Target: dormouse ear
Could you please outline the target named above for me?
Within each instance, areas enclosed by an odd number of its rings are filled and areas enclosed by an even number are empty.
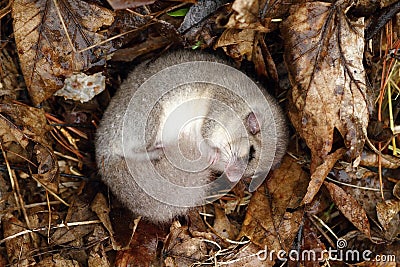
[[[254,135],[260,132],[260,126],[255,114],[253,113],[255,112],[250,112],[247,118],[247,126],[250,133]]]

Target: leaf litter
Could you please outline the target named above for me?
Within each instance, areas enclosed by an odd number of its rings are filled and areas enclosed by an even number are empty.
[[[368,109],[368,99],[363,62],[364,42],[363,35],[364,27],[363,17],[353,22],[347,17],[345,12],[346,4],[340,1],[333,4],[318,2],[311,2],[291,7],[290,15],[282,25],[282,31],[285,42],[285,60],[288,66],[289,76],[293,87],[288,97],[290,102],[289,115],[292,122],[297,131],[305,140],[312,153],[311,171],[313,172],[326,158],[332,149],[335,128],[339,132],[352,160],[359,156],[364,146],[366,130],[369,118]]]
[[[63,86],[63,78],[71,75],[75,72],[87,70],[91,67],[97,65],[103,65],[105,61],[104,55],[110,52],[112,48],[110,44],[99,46],[93,49],[83,50],[93,45],[105,40],[107,36],[98,30],[103,26],[113,23],[113,12],[107,9],[81,1],[23,0],[15,0],[12,5],[13,28],[20,61],[26,84],[34,105],[38,105]]]
[[[272,251],[316,251],[321,260],[295,259],[306,267],[322,263],[333,265],[344,263],[318,254],[325,249],[338,247],[341,241],[346,240],[348,249],[369,250],[381,255],[395,255],[399,261],[399,163],[396,159],[399,143],[397,96],[400,92],[397,59],[398,43],[391,43],[389,36],[378,46],[376,33],[371,41],[375,51],[365,50],[364,29],[376,16],[367,13],[365,19],[351,14],[352,4],[342,0],[331,3],[319,2],[293,2],[253,0],[180,2],[142,1],[50,1],[19,0],[11,2],[0,12],[2,21],[14,27],[4,34],[15,35],[15,44],[2,46],[0,77],[0,131],[3,171],[1,180],[1,220],[7,259],[0,259],[13,265],[64,266],[110,266],[113,262],[119,266],[188,266],[192,265],[271,266],[283,264]],[[270,173],[266,182],[253,194],[246,192],[246,179],[216,203],[193,210],[190,214],[169,226],[152,225],[129,213],[95,180],[96,172],[93,157],[93,132],[110,98],[128,69],[122,61],[138,62],[161,54],[166,50],[176,46],[221,50],[245,69],[250,65],[257,79],[275,86],[271,89],[285,106],[295,131],[288,152],[279,168]],[[71,94],[72,101],[54,95],[74,75],[83,76],[101,72],[106,78],[106,91],[94,96],[104,82],[69,82],[84,91]],[[374,94],[367,86],[366,74],[373,84],[382,84],[377,112],[371,112]],[[383,67],[371,66],[364,59],[368,53],[376,53],[369,60],[377,65],[381,64],[377,55],[387,46]],[[278,86],[289,73],[291,88],[288,93]],[[365,147],[367,128],[370,143],[377,148],[372,151]],[[399,28],[399,20],[391,24],[395,33]],[[283,53],[287,69],[275,66],[283,66]],[[27,90],[19,78],[23,75]],[[14,65],[17,54],[20,66]],[[128,3],[135,8],[124,9]]]

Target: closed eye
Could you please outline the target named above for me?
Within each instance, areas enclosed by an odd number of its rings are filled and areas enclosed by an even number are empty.
[[[255,150],[253,145],[250,146],[249,155],[249,159],[248,160],[250,161],[255,158]]]

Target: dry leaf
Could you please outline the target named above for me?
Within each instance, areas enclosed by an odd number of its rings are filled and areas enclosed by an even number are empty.
[[[102,242],[97,243],[98,241],[106,239],[108,234],[102,226],[98,225],[94,229],[93,233],[88,239],[89,242],[96,242],[97,244],[91,248],[90,249],[88,261],[88,267],[111,267],[111,265],[106,254],[105,248],[104,247],[105,243],[104,245]]]
[[[310,254],[304,258],[300,260],[299,265],[294,265],[297,266],[314,267],[321,266],[321,259],[325,259],[329,256],[325,252],[327,248],[325,244],[321,241],[322,237],[319,233],[318,229],[312,224],[311,220],[304,220],[304,225],[302,231],[302,235],[301,242],[300,242],[294,246],[299,246],[300,251],[315,251],[315,258]]]
[[[79,226],[68,228],[60,228],[55,231],[50,237],[53,245],[61,245],[73,241],[77,239],[77,237],[82,237],[88,234],[93,231],[96,226],[94,225],[79,225]],[[76,198],[69,208],[67,216],[64,223],[74,222],[94,220],[97,219],[94,214],[90,209],[88,203],[84,200]]]
[[[102,223],[109,233],[113,247],[114,250],[118,250],[121,248],[117,243],[114,238],[114,233],[111,222],[109,214],[110,212],[110,208],[108,207],[108,203],[106,199],[103,194],[99,193],[97,193],[94,199],[91,204],[91,210],[96,213]]]
[[[266,79],[266,82],[269,82],[269,84],[273,84],[275,88],[279,88],[279,81],[278,72],[271,54],[270,53],[264,39],[264,34],[257,33],[255,37],[255,41],[253,55],[252,59],[254,64],[256,73],[258,78],[258,80],[262,81],[262,79]]]
[[[14,266],[31,266],[35,261],[31,254],[33,249],[33,245],[28,234],[23,235],[6,241],[5,244],[8,257],[10,263],[14,263],[13,267]],[[5,238],[26,230],[26,225],[25,225],[11,214],[8,213],[2,217],[2,225],[3,233]],[[35,232],[31,234],[36,235]]]
[[[181,226],[179,222],[175,221],[170,228],[170,232],[165,243],[164,254],[174,258],[174,261],[180,266],[189,266],[195,262],[203,260],[207,254],[207,247],[205,241],[201,238],[196,237],[192,237],[189,232],[187,226]]]
[[[229,220],[224,211],[220,206],[215,203],[214,202],[215,217],[213,226],[214,230],[218,233],[219,236],[233,240],[235,239],[239,231],[238,230]]]
[[[216,0],[212,1],[204,0],[199,0],[197,3],[191,6],[179,28],[178,27],[178,32],[183,33],[194,27],[198,26],[201,22],[205,20],[219,8],[223,5],[229,1],[225,0]]]
[[[278,169],[274,170],[270,178],[267,182],[268,189],[270,197],[272,200],[272,211],[274,224],[280,238],[281,245],[283,246],[285,251],[289,251],[292,247],[293,241],[298,232],[305,208],[298,208],[299,205],[305,194],[309,180],[308,174],[304,172],[299,164],[292,158],[290,156],[286,155]],[[292,212],[286,211],[290,209],[297,209]]]
[[[359,167],[351,171],[347,171],[352,164],[342,162],[336,166],[339,168],[334,168],[332,172],[337,180],[350,186],[343,186],[342,189],[348,194],[352,196],[366,213],[368,217],[374,221],[379,221],[377,214],[378,205],[382,202],[382,197],[379,190],[380,186],[379,178],[378,174],[362,167]],[[396,239],[397,232],[399,231],[398,222],[399,218],[387,222],[386,227],[384,231],[373,232],[373,236],[377,238],[382,238],[387,241]],[[393,197],[388,190],[383,192],[386,199]],[[365,188],[376,189],[374,190],[366,190]]]
[[[282,248],[279,241],[279,236],[275,228],[270,200],[266,193],[266,185],[262,184],[256,191],[252,197],[240,232],[238,237],[246,236],[250,239],[252,243],[256,244],[258,247],[263,248],[267,247],[269,250],[273,250],[277,251]]]
[[[368,217],[376,219],[376,206],[382,199],[379,189],[380,187],[379,176],[377,173],[363,167],[359,167],[349,172],[348,169],[351,169],[351,164],[344,162],[340,162],[340,166],[338,163],[338,169],[334,168],[332,172],[335,176],[336,180],[342,183],[350,185],[351,186],[343,186],[342,188],[346,193],[351,195],[363,208],[367,212]],[[389,198],[391,197],[390,192],[384,192],[384,197]],[[376,190],[366,190],[363,188],[370,188]]]
[[[319,165],[316,169],[314,173],[312,174],[310,183],[309,184],[307,190],[307,192],[302,201],[302,204],[307,204],[311,203],[314,197],[318,192],[324,181],[326,177],[337,161],[338,160],[344,155],[345,151],[345,149],[339,149],[333,153],[327,156],[327,157],[323,164]]]
[[[226,26],[227,28],[245,29],[249,30],[250,29],[263,32],[267,32],[268,28],[265,27],[263,23],[260,22],[261,18],[260,17],[261,12],[265,7],[268,1],[264,0],[235,0],[232,6],[234,12],[231,16]]]
[[[237,61],[241,62],[243,59],[252,60],[256,31],[251,29],[241,30],[229,28],[225,30],[218,40],[214,48],[215,49],[221,47],[225,52],[229,56]]]
[[[378,220],[385,230],[387,230],[391,221],[397,216],[397,221],[399,221],[398,213],[400,212],[400,201],[398,200],[386,200],[388,201],[381,202],[377,204],[376,208]],[[398,227],[399,223],[399,222],[395,223]]]
[[[322,2],[309,2],[299,5],[293,5],[290,10],[290,15],[283,23],[282,32],[285,44],[285,61],[288,67],[290,80],[293,88],[289,96],[289,116],[296,129],[305,140],[312,153],[311,171],[314,172],[316,167],[322,163],[332,149],[334,130],[338,130],[342,136],[350,157],[355,158],[361,153],[365,140],[365,134],[368,123],[368,117],[365,75],[363,64],[364,38],[363,39],[364,25],[363,17],[353,21],[346,17],[345,8],[341,0],[333,4]]]
[[[393,133],[391,129],[385,125],[385,122],[381,121],[374,120],[370,120],[367,129],[367,134],[370,140],[374,142],[381,142],[385,143],[392,139],[393,137]]]
[[[393,194],[396,198],[400,200],[400,181],[398,181],[395,185],[393,189]]]
[[[34,266],[39,267],[80,267],[81,265],[80,263],[75,260],[71,260],[63,258],[60,254],[55,254],[45,258],[36,265]]]
[[[227,55],[240,63],[243,59],[254,62],[256,73],[259,78],[268,80],[278,84],[278,76],[276,68],[264,40],[265,35],[264,33],[271,30],[263,25],[266,24],[266,20],[261,22],[261,11],[263,11],[267,4],[265,0],[236,0],[232,6],[233,11],[234,11],[225,27],[227,28],[220,37],[214,47],[214,49],[220,47],[224,50]]]
[[[48,0],[14,0],[12,6],[14,33],[21,67],[30,96],[34,105],[38,105],[62,87],[64,78],[70,76],[74,73],[84,71],[95,65],[105,64],[104,54],[110,53],[111,44],[101,45],[83,52],[78,51],[97,44],[106,39],[105,34],[99,31],[102,26],[110,25],[113,21],[113,12],[101,7],[78,0],[74,1]],[[64,25],[69,35],[65,33]],[[59,16],[62,16],[63,25]]]
[[[343,189],[336,185],[332,183],[324,182],[324,183],[330,194],[332,199],[337,207],[342,213],[354,226],[368,237],[371,238],[370,229],[370,225],[365,211],[359,203],[350,195],[346,193]]]
[[[179,27],[177,32],[181,33],[186,43],[192,46],[192,49],[212,47],[223,31],[223,26],[220,24],[225,24],[228,17],[231,13],[231,4],[225,4],[228,0],[217,0],[213,1],[205,0],[201,0],[191,6],[183,21]]]
[[[20,104],[15,104],[5,103],[0,105],[0,113],[4,114],[11,119],[2,118],[2,131],[4,131],[6,126],[6,128],[10,129],[6,131],[12,136],[6,137],[2,133],[3,142],[4,144],[4,139],[16,141],[20,143],[24,149],[28,144],[28,138],[42,144],[46,145],[50,145],[49,140],[46,135],[52,129],[50,125],[48,125],[44,110],[35,108]]]
[[[59,168],[57,160],[53,150],[47,137],[47,133],[51,128],[48,124],[43,109],[39,109],[19,104],[0,104],[0,112],[5,114],[9,119],[0,114],[0,138],[4,147],[12,151],[9,155],[14,153],[19,154],[23,158],[27,157],[32,162],[38,164],[36,170],[30,165],[32,176],[36,180],[54,193],[58,193],[59,179]],[[22,151],[12,146],[12,142],[16,142],[22,147]]]
[[[58,193],[59,185],[59,168],[57,159],[52,149],[49,147],[44,146],[40,144],[35,144],[34,148],[34,152],[36,155],[36,160],[39,164],[37,170],[37,174],[32,174],[33,178],[35,178],[40,184],[44,185],[46,189],[50,190],[55,193]]]
[[[9,98],[16,99],[18,91],[22,89],[22,84],[19,80],[20,75],[17,68],[15,63],[12,57],[11,57],[6,49],[1,49],[0,54],[0,96],[8,96]]]
[[[95,253],[91,251],[88,260],[88,267],[109,267],[113,266],[109,263],[107,255],[105,252],[103,254]]]
[[[378,167],[380,163],[382,168],[385,168],[396,169],[400,167],[400,160],[397,158],[393,156],[387,155],[384,156],[386,157],[382,157],[374,152],[364,150],[361,155],[361,159],[360,164],[361,166],[372,167]],[[392,160],[387,160],[390,159]]]
[[[123,250],[118,251],[116,257],[115,262],[113,266],[161,266],[157,258],[157,253],[159,253],[159,246],[158,242],[164,239],[166,234],[165,231],[167,229],[162,229],[152,224],[147,223],[144,221],[140,221],[137,225],[137,227],[132,237],[132,229],[126,227],[122,229],[118,229],[118,226],[114,224],[114,228],[117,235],[122,234],[131,239],[129,245],[129,249]],[[122,219],[128,220],[126,214]],[[135,224],[140,220],[133,220]],[[121,231],[121,233],[117,232]]]
[[[227,260],[229,263],[228,267],[255,267],[253,266],[262,267],[270,267],[275,266],[275,262],[272,260],[275,253],[271,253],[270,248],[261,249],[257,246],[251,243],[245,247],[238,252],[234,257]],[[222,263],[221,266],[225,266]],[[226,264],[228,263],[222,261]]]

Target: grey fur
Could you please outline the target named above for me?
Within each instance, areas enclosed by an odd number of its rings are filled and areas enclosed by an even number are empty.
[[[196,61],[210,61],[231,65],[230,63],[215,56],[205,53],[182,51],[176,51],[163,56],[153,62],[140,64],[129,74],[112,100],[104,115],[96,134],[96,158],[99,170],[103,180],[117,197],[131,210],[149,220],[158,223],[165,223],[170,221],[175,217],[186,213],[190,207],[181,207],[164,204],[150,196],[139,187],[131,175],[126,162],[137,173],[146,174],[150,184],[154,173],[149,171],[139,158],[140,153],[124,158],[122,139],[122,126],[125,112],[133,95],[144,81],[166,67],[185,62]],[[256,107],[255,112],[259,121],[265,126],[275,125],[276,131],[270,141],[261,143],[258,136],[250,134],[244,150],[241,136],[235,136],[235,127],[240,128],[238,121],[233,123],[230,115],[225,113],[221,106],[210,103],[204,107],[207,115],[227,123],[227,127],[233,129],[233,138],[224,141],[232,148],[236,147],[238,152],[242,150],[247,153],[242,161],[249,164],[244,173],[245,176],[252,176],[257,166],[258,154],[261,147],[267,151],[276,143],[275,155],[269,164],[274,168],[279,164],[286,151],[287,141],[287,133],[286,122],[282,112],[274,99],[266,93],[264,88],[260,88],[264,94],[274,117],[265,116],[264,107]],[[162,98],[158,105],[153,110],[148,122],[151,126],[146,133],[146,150],[157,151],[157,137],[160,131],[160,125],[164,119],[162,111],[165,105],[173,103],[179,98],[185,98],[196,92],[200,94],[206,94],[211,99],[215,99],[230,106],[238,115],[245,125],[249,110],[235,94],[227,92],[209,85],[200,85],[192,90],[191,84],[183,86],[179,93],[173,93]],[[211,171],[223,171],[226,165],[220,157],[210,169],[205,169],[197,173],[189,174],[177,169],[171,168],[164,155],[159,157],[156,156],[151,160],[156,169],[168,179],[177,184],[189,186],[203,185],[211,180]],[[200,135],[211,140],[220,139],[221,131],[220,126],[213,121],[205,119],[201,124],[201,130],[192,137],[184,137],[180,140],[162,145],[170,147],[179,144],[183,152],[189,155],[197,153],[190,149],[196,146]],[[208,192],[197,191],[191,195],[193,202],[188,206],[200,205]],[[249,144],[255,148],[255,160],[247,162]],[[212,145],[206,144],[205,149],[209,156],[213,153]],[[206,163],[203,158],[192,167],[199,168]],[[246,88],[241,88],[250,101],[257,96],[246,93]],[[180,198],[179,193],[175,192],[165,192],[175,198]],[[162,192],[163,188],[154,188]],[[129,136],[133,141],[136,136]],[[173,148],[170,152],[174,156]],[[234,164],[241,164],[239,160]],[[209,75],[221,75],[215,73]]]

